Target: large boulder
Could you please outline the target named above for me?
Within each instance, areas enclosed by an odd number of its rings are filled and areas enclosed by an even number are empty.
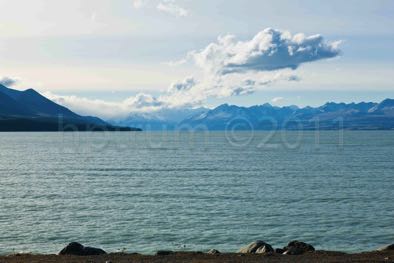
[[[238,253],[247,254],[257,254],[257,253],[261,254],[270,253],[274,251],[271,245],[263,241],[259,240],[258,240],[254,242],[253,242],[246,246],[241,248],[238,252]]]
[[[63,249],[59,252],[59,255],[71,255],[84,256],[99,255],[108,254],[103,250],[98,248],[90,247],[86,247],[81,244],[77,242],[73,242],[69,244]]]
[[[292,241],[284,248],[285,252],[282,254],[293,255],[298,255],[303,254],[307,252],[315,251],[315,248],[311,245],[307,243],[302,242],[295,240],[296,241]]]
[[[386,251],[393,251],[394,249],[394,244],[390,244],[392,245],[387,245],[379,248],[378,251],[383,251],[381,252]]]

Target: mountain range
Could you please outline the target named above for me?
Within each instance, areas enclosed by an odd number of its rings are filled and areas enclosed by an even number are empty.
[[[394,130],[394,99],[386,99],[378,103],[371,102],[351,103],[340,103],[330,102],[318,107],[303,107],[291,106],[279,107],[267,104],[245,107],[223,104],[213,109],[201,108],[175,108],[149,112],[135,112],[123,119],[105,121],[96,117],[82,116],[48,99],[32,89],[21,91],[8,88],[0,83],[0,131],[65,131],[116,130],[127,131],[142,130],[224,130],[228,129],[237,130],[272,130],[276,129],[295,130],[313,130],[317,129],[326,130],[344,129],[355,130]]]
[[[212,109],[201,108],[195,109],[165,110],[147,113],[132,114],[124,120],[115,122],[122,125],[131,125],[148,130],[172,129],[179,130],[224,130],[228,129],[239,130],[272,130],[276,129],[295,130],[314,130],[318,129],[325,130],[345,129],[354,130],[389,130],[394,129],[394,99],[386,99],[379,103],[370,102],[352,103],[338,103],[330,102],[318,107],[306,107],[302,108],[295,106],[278,107],[267,104],[246,107],[224,104]]]
[[[81,131],[119,130],[123,131],[138,130],[133,128],[125,127],[118,127],[110,124],[96,117],[85,116],[81,116],[62,106],[57,104],[43,96],[34,90],[30,89],[23,91],[14,90],[0,84],[0,131],[72,131],[76,130]]]

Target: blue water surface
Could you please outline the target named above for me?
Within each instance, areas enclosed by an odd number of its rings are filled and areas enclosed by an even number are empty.
[[[311,243],[318,249],[353,251],[369,250],[394,241],[394,131],[353,131],[295,132],[214,132],[180,133],[176,132],[74,133],[0,133],[0,255],[15,252],[56,253],[68,242],[77,241],[88,245],[101,247],[110,252],[125,250],[129,252],[152,253],[160,249],[183,250],[206,250],[214,248],[224,251],[236,251],[242,246],[259,238],[277,247],[283,247],[289,240],[298,239]]]

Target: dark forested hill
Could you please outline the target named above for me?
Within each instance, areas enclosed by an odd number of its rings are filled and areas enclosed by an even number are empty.
[[[139,130],[139,129],[120,127],[111,125],[96,117],[85,116],[81,116],[64,107],[59,105],[43,96],[34,90],[30,89],[23,91],[19,91],[8,88],[0,84],[0,131],[103,131],[107,130],[111,131],[116,130],[122,131]]]

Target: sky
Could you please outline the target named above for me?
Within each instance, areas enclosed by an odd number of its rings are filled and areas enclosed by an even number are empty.
[[[70,0],[0,0],[0,7],[3,12],[0,18],[0,82],[19,90],[33,88],[59,103],[64,105],[81,114],[97,115],[106,119],[123,117],[133,111],[152,111],[168,107],[214,107],[222,103],[227,103],[248,106],[267,102],[276,105],[318,106],[328,101],[379,101],[389,97],[394,98],[394,0],[357,0],[316,2],[311,0]]]

